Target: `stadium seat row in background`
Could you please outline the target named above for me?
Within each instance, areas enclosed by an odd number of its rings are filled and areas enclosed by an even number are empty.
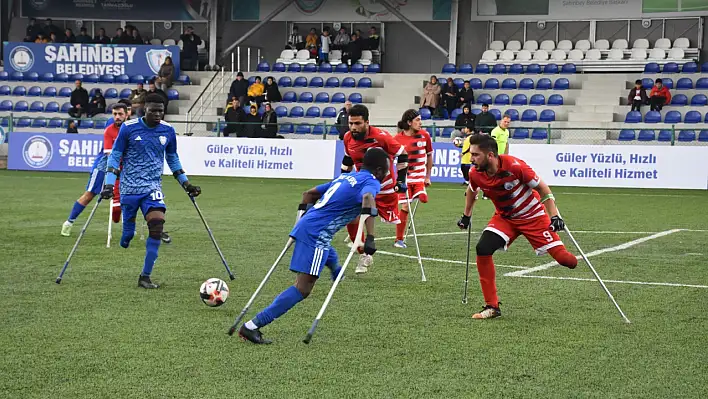
[[[554,63],[550,63],[543,65],[533,63],[528,65],[516,64],[507,65],[503,64],[490,65],[483,63],[478,64],[476,68],[471,64],[468,63],[460,65],[459,68],[454,64],[448,63],[443,66],[442,73],[474,74],[555,74],[559,73],[568,74],[572,74],[577,73],[577,66],[572,63],[567,63],[560,66]],[[661,66],[657,63],[651,62],[644,66],[644,73],[708,73],[708,62],[704,63],[699,70],[698,65],[694,62],[688,62],[680,66],[680,65],[674,62],[669,62]]]
[[[129,76],[125,74],[121,75],[114,75],[106,74],[102,75],[92,74],[86,75],[78,73],[69,75],[65,73],[56,74],[50,73],[39,74],[36,72],[14,72],[10,73],[6,71],[0,71],[0,81],[12,81],[19,82],[23,81],[34,82],[66,82],[78,80],[87,83],[115,83],[119,84],[140,83],[144,83],[156,76],[146,77],[142,75],[137,75]],[[180,75],[176,81],[182,84],[190,84],[191,82],[188,75]]]
[[[670,130],[660,130],[657,137],[656,131],[652,130],[641,130],[637,133],[631,129],[624,129],[620,131],[618,139],[620,141],[632,141],[636,140],[641,141],[653,141],[670,142],[674,137],[674,132]],[[680,142],[690,142],[695,141],[704,142],[708,142],[708,130],[701,130],[698,135],[692,130],[678,130],[675,139]]]
[[[381,72],[380,64],[372,64],[365,66],[360,63],[355,63],[350,67],[345,64],[339,64],[333,67],[331,63],[322,62],[319,66],[314,62],[303,65],[297,63],[287,64],[280,62],[273,63],[272,69],[268,62],[260,62],[257,67],[257,72],[287,72],[326,73],[377,73]]]
[[[39,97],[71,97],[73,89],[69,87],[63,87],[58,89],[52,86],[47,87],[43,90],[37,86],[33,86],[28,89],[24,86],[20,85],[12,87],[3,84],[0,88],[0,96],[16,96]],[[125,88],[119,91],[115,88],[109,88],[102,92],[106,99],[117,99],[115,98],[125,99],[129,97],[131,93],[131,89]],[[179,92],[175,89],[168,89],[166,93],[169,100],[179,100]],[[89,91],[89,96],[93,97],[98,88],[94,88]]]
[[[673,110],[667,112],[663,119],[663,123],[670,124],[685,123],[687,124],[708,123],[708,113],[706,113],[704,118],[702,113],[694,110],[686,112],[682,119],[681,112]],[[662,116],[660,112],[654,111],[650,111],[645,114],[642,121],[642,114],[637,111],[629,111],[625,117],[625,123],[658,123],[662,122]]]

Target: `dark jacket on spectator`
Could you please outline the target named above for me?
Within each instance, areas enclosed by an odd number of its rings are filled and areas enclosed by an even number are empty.
[[[254,138],[261,137],[261,125],[262,121],[260,116],[258,114],[254,115],[247,113],[244,121],[247,123],[244,127],[242,136],[237,137],[243,137]]]
[[[230,123],[237,122],[244,122],[246,117],[245,111],[240,107],[235,108],[228,106],[225,113],[225,120]],[[236,134],[238,137],[242,137],[244,128],[244,126],[240,124],[235,125],[227,125],[224,129],[224,136],[227,137],[231,134]]]
[[[77,43],[77,41],[76,36],[75,36],[72,34],[68,36],[65,36],[63,42],[66,43]]]
[[[474,95],[473,90],[472,88],[466,89],[464,87],[459,90],[458,95],[458,103],[465,104],[470,104],[474,103]],[[464,101],[460,101],[459,98],[464,98]]]
[[[132,39],[124,33],[122,35],[118,36],[114,36],[111,41],[111,44],[130,44],[132,43]]]
[[[485,113],[481,113],[476,116],[475,121],[475,127],[474,131],[477,132],[489,133],[497,126],[497,122],[495,117],[492,113],[489,112]]]
[[[26,37],[30,39],[30,41],[34,41],[39,34],[43,33],[43,29],[42,29],[41,25],[37,24],[29,25],[26,28]]]
[[[166,84],[169,88],[173,85],[174,75],[175,69],[174,64],[167,64],[163,63],[158,72],[158,77],[162,78],[162,83]]]
[[[103,113],[105,112],[106,108],[106,102],[105,97],[101,94],[96,94],[91,100],[91,101],[88,107],[89,108],[89,112],[94,112],[94,114]]]
[[[351,60],[352,65],[357,62],[361,58],[362,54],[362,39],[358,39],[354,41],[350,41],[346,47],[347,59]]]
[[[264,113],[262,119],[263,124],[264,124],[262,132],[262,137],[267,138],[276,138],[278,129],[277,118],[275,111],[271,109],[271,110]]]
[[[348,114],[347,110],[343,107],[338,114],[336,121],[337,128],[339,132],[339,140],[343,140],[344,136],[349,129],[348,124]]]
[[[82,108],[86,108],[89,102],[89,96],[88,92],[85,88],[81,87],[75,89],[71,94],[70,101],[71,105],[75,107],[78,103]]]
[[[180,38],[183,42],[183,49],[182,51],[186,54],[194,55],[198,54],[198,47],[201,42],[201,38],[193,33],[189,35],[185,34],[181,34]]]
[[[474,132],[475,120],[475,115],[471,113],[465,114],[464,112],[457,117],[454,125],[455,129],[461,130],[463,127],[467,127]]]
[[[272,103],[275,102],[280,102],[282,99],[282,97],[277,84],[274,80],[273,83],[270,85],[266,83],[264,86],[265,100]]]
[[[235,97],[235,98],[239,99],[242,97],[247,97],[247,95],[249,84],[248,80],[244,78],[240,80],[234,80],[232,83],[230,88],[228,101]]]
[[[641,88],[639,90],[642,104],[648,104],[649,100],[645,89]],[[634,87],[629,91],[628,96],[628,103],[631,105],[633,102],[636,95],[636,91],[637,91],[636,87]]]
[[[87,35],[78,35],[80,36],[76,36],[76,41],[79,43],[88,44],[93,42],[91,37]]]
[[[112,39],[107,36],[102,36],[102,37],[97,35],[97,36],[94,37],[93,42],[93,43],[98,44],[110,44]]]

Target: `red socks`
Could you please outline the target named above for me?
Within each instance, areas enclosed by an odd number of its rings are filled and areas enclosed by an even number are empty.
[[[481,287],[486,305],[489,305],[498,308],[498,301],[497,290],[495,280],[495,269],[493,259],[491,255],[483,256],[478,255],[476,258],[477,267],[479,275]]]
[[[557,247],[549,248],[548,253],[561,265],[573,269],[577,266],[578,262],[577,258],[572,254],[566,250],[565,246],[555,246]]]
[[[407,227],[407,221],[409,213],[401,208],[400,213],[400,223],[396,225],[396,240],[398,241],[402,241]]]

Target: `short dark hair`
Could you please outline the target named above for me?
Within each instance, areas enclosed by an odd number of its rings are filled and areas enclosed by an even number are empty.
[[[474,145],[478,146],[481,151],[485,153],[493,152],[496,156],[498,153],[498,146],[496,140],[490,136],[485,134],[480,134],[476,135],[472,135],[469,140],[470,140],[470,146]]]
[[[118,101],[118,103],[123,104],[128,108],[131,108],[132,103],[127,99],[122,99]]]
[[[111,110],[121,109],[125,112],[127,113],[128,106],[127,108],[126,104],[122,103],[119,102],[112,105]]]
[[[348,113],[350,117],[353,116],[358,116],[362,117],[365,121],[369,121],[369,111],[367,107],[361,104],[357,104],[352,106]]]
[[[483,102],[482,107],[489,107],[489,104],[488,103],[484,103]]]
[[[154,92],[147,95],[145,101],[146,104],[154,103],[155,104],[159,103],[164,105],[164,101],[163,97],[159,94],[158,94]]]
[[[388,155],[383,149],[376,147],[372,147],[367,150],[364,155],[363,160],[363,168],[372,171],[378,168],[388,168],[390,159]]]
[[[635,81],[635,85],[640,85],[642,84],[642,80],[639,79]]]
[[[657,78],[655,81],[655,83],[663,83],[661,78]]]

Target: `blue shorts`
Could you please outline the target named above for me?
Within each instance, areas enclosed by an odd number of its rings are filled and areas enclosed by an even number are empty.
[[[141,194],[129,194],[121,195],[120,202],[124,220],[129,220],[136,217],[138,209],[141,210],[144,216],[152,209],[161,209],[164,213],[166,210],[166,206],[163,195],[161,191],[155,191],[151,193]]]
[[[91,172],[86,188],[86,191],[91,192],[95,195],[100,194],[102,190],[105,178],[105,172],[97,168],[93,168]]]
[[[291,271],[303,273],[319,277],[324,265],[334,268],[338,267],[338,255],[335,249],[330,246],[324,248],[304,242],[296,241],[295,246],[291,260],[290,269]]]

